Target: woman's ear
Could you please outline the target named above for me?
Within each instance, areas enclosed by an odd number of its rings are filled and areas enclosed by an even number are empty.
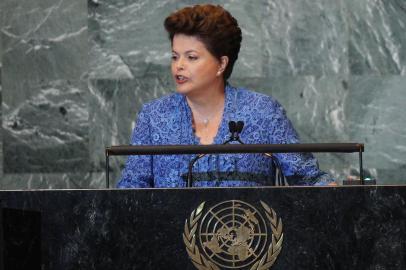
[[[217,76],[220,76],[225,70],[228,64],[229,60],[228,56],[222,56],[220,59],[220,64],[219,69],[217,73]]]

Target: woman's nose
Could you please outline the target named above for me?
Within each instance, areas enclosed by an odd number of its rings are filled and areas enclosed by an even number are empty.
[[[184,68],[184,60],[181,58],[179,58],[177,62],[176,68],[178,69],[176,70],[184,70],[185,66]]]

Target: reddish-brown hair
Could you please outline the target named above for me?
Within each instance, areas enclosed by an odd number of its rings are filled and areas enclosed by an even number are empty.
[[[241,30],[236,19],[226,10],[220,6],[216,5],[207,4],[203,5],[197,5],[190,7],[186,7],[171,14],[165,19],[164,24],[165,28],[169,35],[169,39],[173,42],[173,37],[177,34],[183,34],[196,37],[205,44],[207,50],[219,60],[222,56],[226,56],[229,58],[229,62],[223,74],[224,79],[227,80],[231,75],[235,61],[237,60],[242,38]]]

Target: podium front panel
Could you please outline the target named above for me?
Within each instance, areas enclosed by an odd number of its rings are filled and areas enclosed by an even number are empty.
[[[406,269],[406,186],[352,186],[348,187],[307,187],[172,189],[94,190],[0,191],[1,207],[41,213],[41,257],[42,269],[196,269],[255,269],[287,269]]]

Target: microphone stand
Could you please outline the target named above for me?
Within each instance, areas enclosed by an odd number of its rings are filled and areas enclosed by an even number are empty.
[[[229,124],[229,130],[231,134],[230,138],[222,144],[224,145],[229,143],[233,141],[237,141],[241,144],[245,144],[240,140],[239,135],[243,128],[244,124],[241,120],[236,123],[235,121],[230,121]],[[192,187],[192,173],[194,164],[201,158],[205,156],[207,154],[200,154],[196,156],[189,162],[188,170],[187,185],[188,188]]]
[[[235,141],[239,142],[241,144],[245,144],[240,138],[240,134],[242,131],[244,126],[244,122],[242,121],[234,122],[236,121],[230,121],[229,124],[229,130],[231,134],[230,138],[222,144],[224,145],[232,142]],[[271,158],[272,162],[273,163],[275,168],[279,170],[281,177],[279,177],[275,172],[275,185],[277,180],[278,184],[279,185],[284,185],[285,180],[284,182],[285,176],[284,178],[283,172],[280,165],[278,161],[272,154],[268,153],[262,153],[267,157]],[[192,187],[192,180],[193,167],[196,162],[201,158],[205,156],[207,154],[200,154],[196,156],[189,162],[188,170],[187,185],[188,188]]]

